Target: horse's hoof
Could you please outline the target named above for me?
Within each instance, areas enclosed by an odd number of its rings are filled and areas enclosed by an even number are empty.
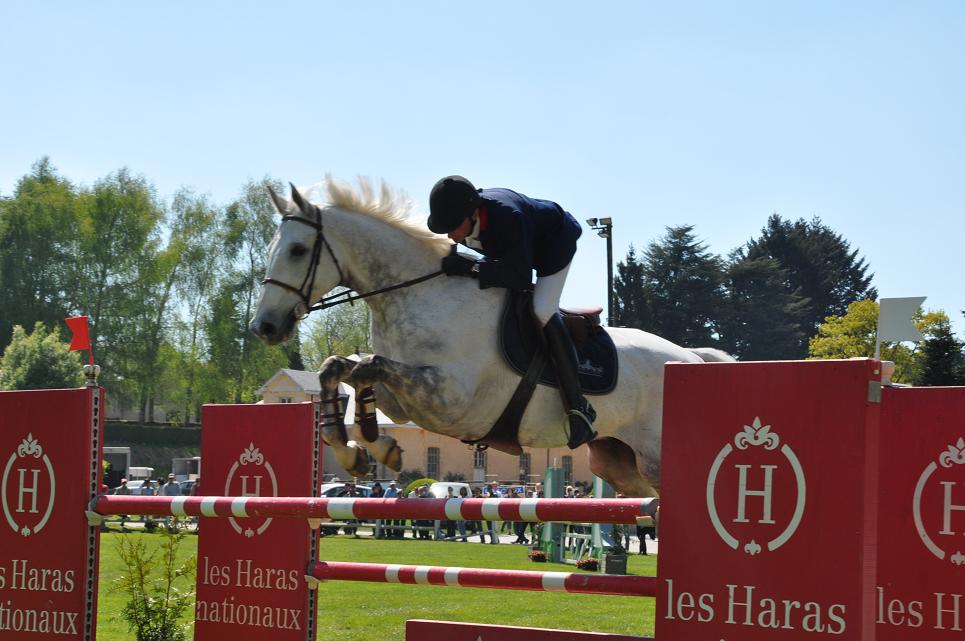
[[[370,469],[367,452],[363,448],[359,448],[357,451],[355,464],[352,470],[348,470],[356,477],[364,477],[369,473]]]
[[[395,472],[400,472],[402,468],[402,456],[403,450],[398,445],[394,445],[389,452],[384,463],[388,468]]]

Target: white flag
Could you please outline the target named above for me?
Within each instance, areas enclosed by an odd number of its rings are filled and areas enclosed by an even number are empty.
[[[923,337],[921,333],[913,323],[912,318],[927,297],[908,297],[906,298],[883,298],[879,300],[879,314],[877,336],[877,342],[921,341]]]

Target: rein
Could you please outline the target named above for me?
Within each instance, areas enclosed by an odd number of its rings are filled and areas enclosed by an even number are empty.
[[[313,289],[317,271],[320,263],[322,247],[326,246],[339,274],[339,285],[344,285],[345,278],[339,262],[330,245],[325,239],[321,211],[315,207],[316,220],[311,220],[295,215],[287,214],[282,216],[283,221],[295,221],[309,226],[317,231],[312,251],[311,262],[301,285],[297,287],[267,276],[262,280],[262,284],[273,284],[296,294],[302,299],[302,303],[297,306],[294,313],[297,319],[301,320],[312,312],[322,310],[345,303],[354,304],[354,301],[418,284],[442,275],[444,271],[440,270],[426,275],[366,293],[351,295],[348,290],[322,298],[319,302],[313,305],[309,298]]]
[[[322,298],[319,302],[312,306],[308,307],[308,312],[322,310],[345,303],[353,303],[357,300],[407,287],[430,280],[443,274],[442,269],[435,272],[410,280],[366,293],[352,295],[349,291],[345,291]],[[346,297],[342,300],[334,300],[342,297]]]

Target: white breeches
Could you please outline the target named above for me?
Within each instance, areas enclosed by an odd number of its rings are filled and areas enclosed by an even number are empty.
[[[567,264],[564,268],[553,274],[537,278],[534,288],[533,303],[535,315],[544,327],[553,315],[559,312],[559,302],[565,283],[570,264]]]

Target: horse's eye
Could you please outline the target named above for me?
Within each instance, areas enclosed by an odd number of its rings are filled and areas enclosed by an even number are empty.
[[[303,245],[293,245],[290,250],[291,257],[300,257],[307,253],[307,248]]]

